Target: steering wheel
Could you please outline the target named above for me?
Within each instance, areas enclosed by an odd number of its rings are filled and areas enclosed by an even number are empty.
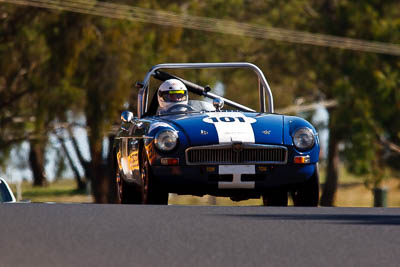
[[[177,104],[173,106],[166,110],[166,112],[173,112],[174,110],[177,111],[194,111],[194,108],[189,105],[185,104]],[[180,110],[181,108],[185,108],[184,110]]]

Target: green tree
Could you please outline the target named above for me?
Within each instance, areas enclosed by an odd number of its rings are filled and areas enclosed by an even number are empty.
[[[398,58],[359,52],[265,40],[142,23],[113,20],[94,16],[30,8],[18,8],[11,5],[0,5],[1,10],[8,15],[0,24],[0,103],[1,143],[3,154],[7,156],[7,147],[29,138],[37,159],[43,155],[49,133],[53,132],[56,124],[68,122],[68,137],[59,136],[61,144],[70,137],[86,176],[90,180],[96,203],[114,202],[114,189],[111,180],[110,151],[104,151],[104,139],[112,140],[111,127],[118,119],[120,111],[125,108],[135,111],[137,91],[131,88],[135,81],[140,81],[150,66],[164,62],[199,62],[250,61],[261,67],[265,72],[273,90],[277,108],[289,105],[300,97],[309,102],[321,99],[337,99],[338,105],[329,111],[329,132],[328,175],[322,198],[322,205],[333,205],[338,179],[339,144],[344,143],[346,164],[353,173],[371,176],[381,172],[383,165],[394,166],[399,157],[396,147],[400,140],[400,123],[397,115],[399,107],[399,63]],[[239,0],[221,1],[175,1],[157,0],[136,2],[127,0],[118,2],[149,8],[173,11],[177,13],[212,17],[290,29],[387,42],[399,43],[399,4],[394,1],[370,1],[357,3],[348,1],[316,0],[252,2]],[[238,92],[242,103],[257,108],[257,90],[249,90],[249,72],[223,72],[218,76],[205,72],[197,72],[191,75],[199,83],[222,81],[229,92]],[[90,158],[85,159],[71,128],[71,119],[84,117],[85,121],[82,126],[87,129]],[[84,185],[67,149],[63,148],[67,158],[74,170],[80,188]],[[17,124],[14,118],[21,118]],[[36,164],[44,166],[44,162]]]
[[[345,145],[344,156],[346,160],[346,166],[354,173],[361,175],[372,176],[379,180],[385,165],[382,156],[382,147],[379,142],[379,136],[392,132],[390,124],[381,123],[390,118],[386,115],[382,116],[388,110],[394,110],[392,106],[387,106],[388,97],[394,95],[399,82],[395,79],[390,81],[381,78],[384,70],[389,77],[398,77],[398,69],[394,66],[398,65],[398,58],[375,54],[327,49],[309,57],[320,71],[316,71],[319,88],[329,98],[335,98],[339,101],[337,107],[330,111],[330,134],[328,162],[328,174],[321,200],[321,205],[334,205],[334,194],[336,190],[338,178],[337,164],[339,155],[338,145],[342,141]],[[393,30],[400,27],[399,22],[395,19],[398,15],[398,3],[385,1],[356,2],[340,1],[324,1],[319,7],[320,17],[315,27],[326,33],[342,36],[393,43],[398,42],[400,36]]]

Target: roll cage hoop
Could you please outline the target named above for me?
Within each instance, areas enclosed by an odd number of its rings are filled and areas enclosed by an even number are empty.
[[[245,62],[234,62],[230,63],[173,63],[159,64],[152,67],[146,75],[144,81],[139,84],[140,89],[138,95],[138,101],[137,112],[139,120],[147,110],[148,106],[149,85],[150,79],[153,76],[163,79],[163,77],[175,77],[167,73],[159,71],[161,69],[194,69],[217,68],[247,68],[252,70],[257,74],[259,82],[259,96],[260,112],[265,113],[266,109],[265,97],[267,94],[268,100],[268,113],[274,113],[274,108],[272,92],[266,79],[263,73],[256,65]],[[209,92],[207,89],[195,84],[176,77],[185,83],[189,91],[212,98],[222,97],[216,95]],[[226,103],[243,110],[248,111],[254,111],[254,110],[224,98],[223,99]]]

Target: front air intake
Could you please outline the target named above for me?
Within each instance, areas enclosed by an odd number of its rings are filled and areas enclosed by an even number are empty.
[[[230,144],[228,145],[217,145],[207,146],[191,147],[186,150],[186,161],[188,165],[211,165],[234,164],[287,164],[287,148],[283,146],[247,144]]]

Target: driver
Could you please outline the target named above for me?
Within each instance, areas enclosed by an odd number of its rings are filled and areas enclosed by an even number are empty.
[[[188,92],[186,87],[180,80],[176,79],[170,79],[163,82],[160,86],[158,90],[158,99],[159,107],[157,113],[160,114],[164,113],[169,110],[175,105],[179,104],[188,105]],[[179,107],[177,107],[177,111],[179,111]]]

